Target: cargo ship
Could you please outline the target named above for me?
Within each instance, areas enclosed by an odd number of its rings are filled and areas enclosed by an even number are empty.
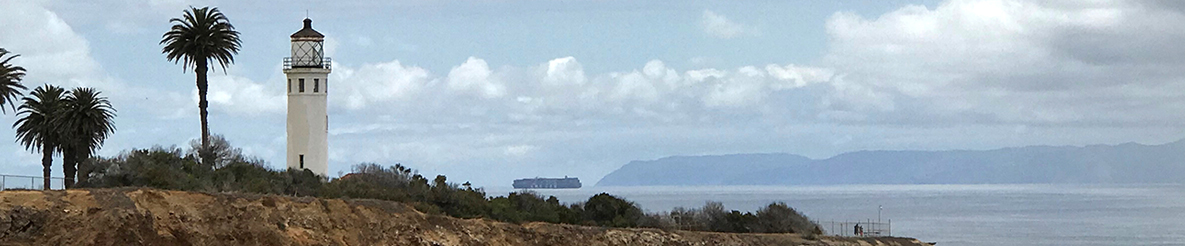
[[[513,187],[517,189],[576,189],[582,186],[578,178],[574,177],[565,177],[563,178],[531,178],[517,179],[513,181]]]

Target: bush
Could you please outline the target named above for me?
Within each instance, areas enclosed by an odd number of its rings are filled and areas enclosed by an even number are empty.
[[[771,233],[790,233],[811,234],[822,233],[818,225],[811,221],[804,215],[782,202],[770,203],[767,207],[758,210],[756,213],[756,232]]]
[[[591,221],[597,225],[611,227],[636,227],[639,221],[643,216],[642,210],[633,203],[613,196],[606,193],[602,193],[592,196],[583,204],[583,219]]]
[[[701,219],[701,212],[696,209],[688,209],[681,207],[676,207],[670,212],[668,217],[672,223],[674,229],[686,230],[703,231],[707,230],[707,222],[703,219]]]
[[[727,211],[721,203],[708,201],[701,209],[688,209],[680,207],[675,208],[665,215],[656,214],[647,216],[659,216],[655,218],[643,219],[649,221],[658,220],[657,226],[646,226],[650,227],[663,228],[667,226],[674,229],[742,233],[748,232],[763,233],[782,233],[821,234],[822,232],[819,226],[800,213],[781,202],[772,203],[754,213],[733,210]]]
[[[89,161],[94,168],[85,184],[79,184],[80,187],[109,187],[132,186],[144,186],[178,190],[195,190],[203,188],[203,182],[199,178],[210,173],[200,166],[195,157],[182,155],[181,150],[176,148],[165,148],[157,146],[150,149],[136,150],[125,152],[114,158],[93,158]]]
[[[353,166],[351,174],[342,177],[331,181],[327,184],[322,196],[333,198],[366,198],[405,202],[424,201],[429,186],[423,178],[412,170],[397,164],[388,168],[383,167],[373,163],[364,163]]]
[[[524,192],[513,192],[504,197],[495,197],[490,199],[490,218],[502,221],[517,223],[532,221],[555,223],[564,223],[575,224],[581,222],[578,212],[573,211],[573,207],[565,206],[559,202],[557,198],[553,196],[544,199],[536,193],[528,191]]]
[[[668,213],[645,214],[635,203],[604,193],[593,195],[586,202],[564,205],[554,195],[545,198],[534,192],[511,192],[507,196],[489,197],[481,188],[475,189],[467,182],[460,185],[448,182],[447,177],[438,175],[430,181],[412,169],[398,164],[387,167],[372,163],[364,163],[353,166],[350,174],[331,180],[316,175],[308,170],[274,170],[266,167],[262,160],[242,156],[241,150],[232,147],[220,136],[215,136],[212,147],[205,154],[214,158],[209,166],[203,165],[197,154],[200,147],[195,146],[188,154],[175,147],[159,147],[131,150],[110,158],[92,158],[84,162],[92,171],[87,174],[89,178],[77,187],[109,187],[136,186],[166,189],[213,192],[241,192],[329,198],[362,198],[404,202],[425,213],[440,214],[463,218],[487,218],[511,223],[540,222],[575,224],[610,227],[637,227],[726,232],[748,232],[821,234],[818,226],[801,214],[783,203],[773,203],[753,213],[726,210],[720,202],[708,202],[700,209],[675,208]]]

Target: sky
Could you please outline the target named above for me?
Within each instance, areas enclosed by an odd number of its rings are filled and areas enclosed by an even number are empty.
[[[913,150],[990,149],[1031,145],[1160,144],[1185,138],[1185,25],[1185,5],[1178,1],[1022,1],[1000,0],[894,1],[624,1],[609,0],[500,1],[259,1],[121,0],[75,1],[0,0],[0,46],[22,56],[12,62],[29,70],[23,82],[29,89],[43,84],[97,87],[118,109],[117,130],[97,154],[109,157],[131,149],[158,146],[186,146],[200,135],[194,74],[165,59],[158,41],[187,6],[217,6],[242,35],[243,46],[230,67],[210,72],[210,129],[276,169],[284,166],[286,104],[281,59],[290,55],[288,35],[299,30],[306,15],[326,38],[327,55],[334,59],[330,79],[329,172],[335,177],[357,163],[402,164],[430,176],[443,173],[453,182],[472,181],[476,186],[502,187],[519,177],[577,176],[588,186],[627,162],[672,156],[779,152],[822,158],[857,150]],[[40,175],[40,156],[15,143],[13,129],[0,127],[0,174]],[[8,110],[0,122],[15,122],[15,114]]]

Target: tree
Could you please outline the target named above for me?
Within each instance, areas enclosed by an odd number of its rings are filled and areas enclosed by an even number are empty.
[[[635,227],[640,218],[643,216],[641,209],[631,202],[615,197],[606,193],[601,193],[589,198],[584,205],[584,219],[595,223],[600,226],[619,227]]]
[[[193,67],[196,75],[196,85],[198,89],[200,118],[201,124],[201,142],[204,150],[209,148],[209,130],[207,117],[208,113],[207,109],[208,103],[207,99],[208,83],[207,79],[208,63],[213,62],[219,63],[225,73],[227,64],[234,64],[233,56],[239,51],[241,44],[239,34],[229,22],[227,18],[216,8],[205,7],[201,8],[192,7],[184,11],[182,18],[176,18],[170,19],[170,23],[174,23],[170,30],[163,35],[160,44],[164,45],[162,51],[169,61],[182,64],[184,70]],[[210,165],[208,154],[200,154],[203,164]]]
[[[207,162],[210,164],[210,168],[217,169],[235,162],[249,162],[254,160],[247,160],[246,156],[242,155],[242,149],[233,147],[225,137],[219,134],[211,134],[207,149],[203,150],[203,146],[199,139],[190,142],[190,153],[200,155],[204,153],[209,156],[210,160]]]
[[[65,110],[60,118],[62,128],[61,137],[63,141],[61,145],[63,156],[63,169],[65,180],[64,184],[65,188],[73,187],[75,174],[81,162],[90,158],[92,153],[100,147],[103,143],[115,130],[114,119],[116,110],[112,106],[106,97],[101,96],[99,91],[93,88],[80,87],[72,90],[63,99]],[[79,181],[85,181],[89,173],[85,172],[78,176]]]
[[[23,104],[17,108],[18,119],[13,125],[16,129],[16,135],[18,142],[25,146],[27,150],[42,152],[43,178],[44,189],[49,189],[51,169],[53,154],[59,146],[61,141],[60,136],[61,122],[60,117],[65,108],[63,102],[66,91],[60,87],[47,84],[34,90],[30,95],[23,98]]]
[[[770,203],[767,207],[758,210],[755,215],[757,220],[759,232],[770,233],[790,233],[809,234],[814,233],[819,226],[810,220],[804,215],[782,202]]]
[[[23,67],[10,64],[11,60],[20,56],[16,54],[3,58],[10,53],[6,50],[0,47],[0,112],[8,112],[3,106],[7,105],[15,110],[15,105],[13,101],[19,99],[22,95],[22,91],[26,89],[21,83],[26,70]]]
[[[700,220],[704,223],[706,227],[705,229],[709,231],[714,231],[721,232],[730,230],[727,220],[728,213],[722,203],[713,201],[707,201],[704,206],[700,210]]]

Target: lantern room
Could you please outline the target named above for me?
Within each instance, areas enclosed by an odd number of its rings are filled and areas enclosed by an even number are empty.
[[[290,36],[291,40],[291,57],[285,58],[284,64],[286,69],[295,68],[324,68],[328,69],[330,64],[330,59],[324,56],[324,35],[316,31],[312,27],[312,20],[307,18],[303,20],[304,25],[303,28]]]

